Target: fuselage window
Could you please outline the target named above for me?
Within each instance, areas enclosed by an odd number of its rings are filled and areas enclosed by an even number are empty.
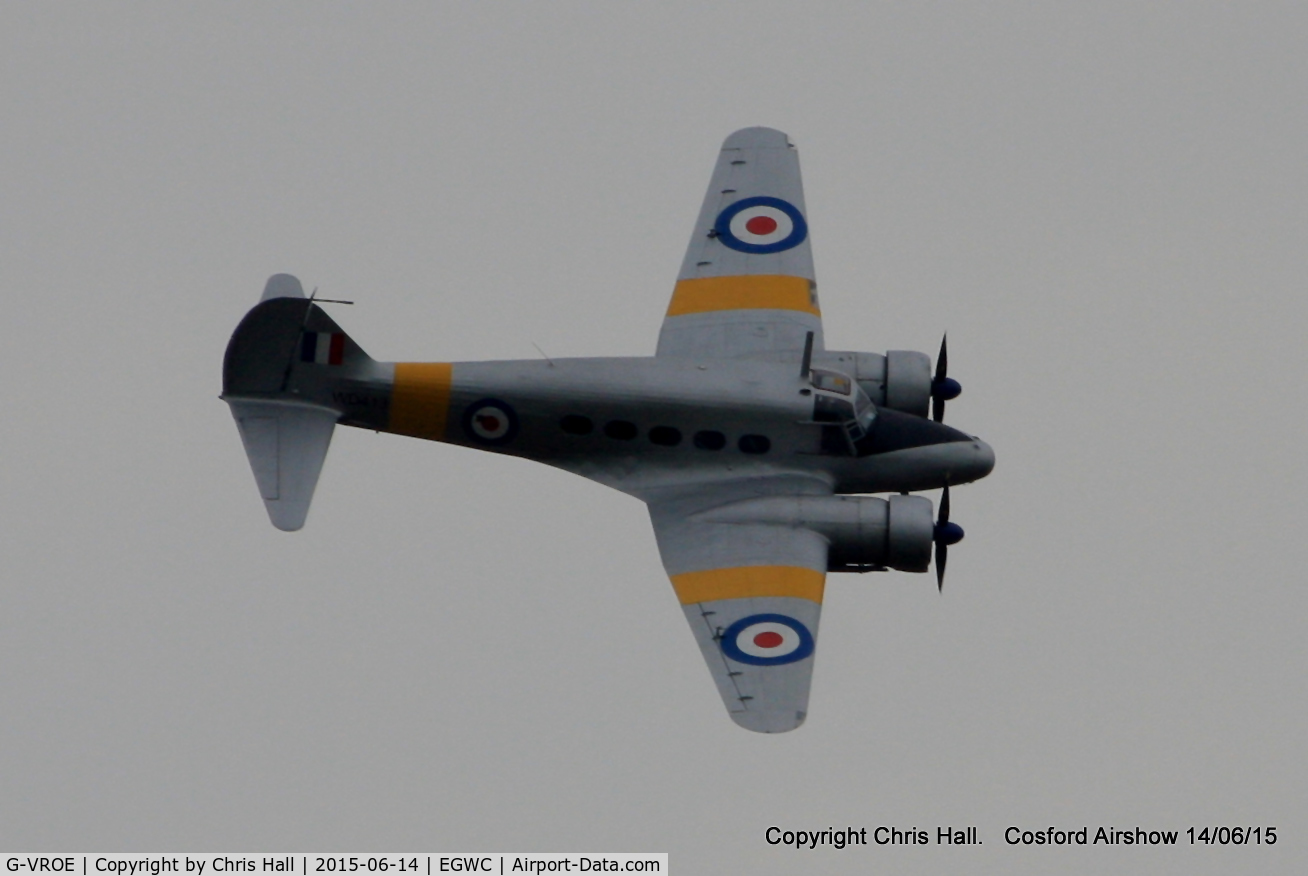
[[[763,435],[751,434],[747,434],[740,437],[738,443],[738,447],[741,452],[748,454],[762,454],[766,453],[770,450],[771,444],[770,439]]]
[[[593,431],[594,427],[593,421],[588,417],[572,414],[563,417],[560,421],[560,426],[564,432],[575,435],[585,435],[589,434]]]
[[[721,432],[710,430],[704,430],[696,433],[693,438],[693,443],[696,448],[707,450],[721,450],[725,445],[726,441],[725,436]]]
[[[678,429],[668,426],[655,426],[649,430],[648,436],[651,443],[663,446],[676,446],[682,441],[682,434]]]
[[[616,420],[606,423],[603,430],[605,435],[612,439],[621,440],[632,440],[637,436],[638,432],[636,425],[628,421]]]

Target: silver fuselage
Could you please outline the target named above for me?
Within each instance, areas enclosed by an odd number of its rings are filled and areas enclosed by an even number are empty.
[[[907,492],[978,480],[994,468],[994,451],[979,439],[919,417],[884,408],[878,409],[861,457],[842,443],[835,424],[815,421],[815,403],[820,397],[840,401],[840,395],[819,389],[793,365],[739,360],[626,357],[452,363],[442,441],[530,459],[556,466],[646,499],[672,476],[678,482],[792,472],[825,480],[836,493]],[[341,424],[388,431],[395,364],[374,362],[367,372],[313,386],[311,370],[300,388],[311,400],[342,411]],[[470,411],[487,402],[505,405],[517,420],[509,440],[486,440],[466,421]],[[705,435],[722,435],[722,447],[713,449],[714,440],[695,440]],[[888,437],[876,442],[878,430]]]

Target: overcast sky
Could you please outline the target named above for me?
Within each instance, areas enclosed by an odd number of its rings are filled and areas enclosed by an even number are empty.
[[[0,423],[0,848],[57,851],[668,851],[675,873],[1288,872],[1308,862],[1305,738],[1305,326],[1308,322],[1308,13],[1298,4],[663,3],[653,4],[7,4],[0,13],[0,349],[8,408]],[[376,359],[445,360],[650,354],[720,142],[733,129],[758,123],[786,130],[799,148],[829,348],[935,350],[945,330],[962,397],[949,405],[949,423],[989,440],[999,459],[991,478],[953,492],[953,517],[966,528],[941,597],[931,575],[830,576],[807,725],[779,738],[746,733],[728,719],[662,569],[642,504],[546,466],[392,436],[338,429],[306,530],[288,535],[270,527],[219,388],[223,347],[270,273],[290,271],[324,296],[358,301],[331,312]],[[1003,843],[1007,828],[1277,826],[1274,847],[1029,849]],[[765,828],[978,826],[984,846],[797,851],[767,845]]]

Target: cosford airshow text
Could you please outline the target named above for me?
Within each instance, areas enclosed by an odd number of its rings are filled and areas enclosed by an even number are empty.
[[[1025,829],[1011,825],[1004,833],[1005,842],[1012,845],[1175,845],[1179,833],[1175,830],[1147,830],[1138,826],[1130,829],[1100,826],[1093,832],[1087,827],[1076,829],[1062,829],[1052,826],[1037,830]]]

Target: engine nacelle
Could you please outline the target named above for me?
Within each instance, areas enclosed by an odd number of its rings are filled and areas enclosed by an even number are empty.
[[[932,502],[924,497],[895,495],[887,499],[856,496],[808,496],[759,498],[735,503],[695,515],[700,521],[728,523],[761,523],[804,527],[820,534],[830,543],[828,571],[866,571],[888,568],[911,572],[925,572],[930,564],[934,539],[934,522]]]
[[[927,354],[914,351],[888,351],[885,355],[859,352],[827,352],[814,355],[813,367],[826,367],[845,372],[853,377],[876,405],[923,417],[928,415],[932,390],[933,368],[931,359]]]

